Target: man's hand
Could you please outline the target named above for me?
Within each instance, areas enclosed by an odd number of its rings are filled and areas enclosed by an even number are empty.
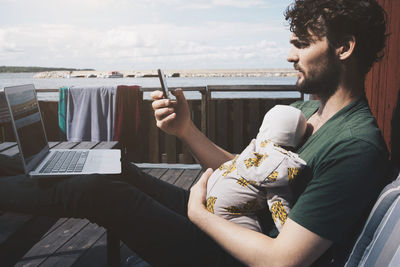
[[[178,89],[172,92],[176,98],[176,102],[168,99],[163,99],[163,92],[159,91],[155,91],[150,94],[153,100],[152,106],[154,110],[155,117],[158,127],[168,134],[175,135],[185,143],[193,155],[204,168],[218,168],[223,163],[229,160],[233,159],[233,155],[216,145],[195,126],[190,117],[190,112],[188,104],[181,89]]]
[[[176,100],[163,99],[163,92],[159,91],[155,91],[150,94],[153,100],[152,106],[154,111],[155,118],[157,123],[157,127],[169,134],[174,135],[180,138],[184,137],[192,123],[190,116],[189,107],[186,99],[181,89],[178,89],[172,92],[176,98]]]
[[[213,171],[211,168],[208,168],[203,174],[199,180],[190,190],[190,194],[188,204],[188,216],[191,221],[195,223],[198,219],[201,219],[201,214],[204,212],[208,212],[205,205],[206,201],[207,186],[207,182]]]

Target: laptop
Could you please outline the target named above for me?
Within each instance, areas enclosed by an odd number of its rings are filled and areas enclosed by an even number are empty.
[[[11,117],[11,119],[25,174],[29,174],[33,178],[47,177],[45,178],[54,177],[97,173],[104,174],[116,174],[121,173],[121,153],[119,149],[96,149],[92,150],[86,149],[50,149],[48,143],[39,107],[35,89],[33,84],[5,87],[4,91]]]

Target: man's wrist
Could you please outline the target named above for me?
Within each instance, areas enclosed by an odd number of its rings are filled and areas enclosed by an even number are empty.
[[[190,143],[191,138],[193,137],[197,128],[194,124],[193,121],[190,120],[189,124],[187,126],[182,132],[182,133],[178,135],[180,136],[176,136],[184,142],[186,143]]]
[[[207,216],[211,214],[205,207],[204,205],[195,205],[189,210],[189,214],[188,215],[190,220],[195,224],[200,227],[201,226],[201,222],[207,218]]]

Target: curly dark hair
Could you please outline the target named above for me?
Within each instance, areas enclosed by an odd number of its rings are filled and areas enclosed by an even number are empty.
[[[386,13],[380,5],[374,0],[296,0],[293,4],[288,7],[285,13],[285,18],[289,23],[290,29],[299,39],[310,40],[310,31],[319,38],[326,36],[331,47],[339,47],[350,36],[354,36],[356,40],[356,45],[354,53],[362,74],[366,74],[370,69],[373,63],[382,59],[386,38]]]

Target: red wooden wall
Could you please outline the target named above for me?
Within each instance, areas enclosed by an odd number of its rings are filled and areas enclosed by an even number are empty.
[[[385,55],[381,62],[376,63],[368,75],[366,81],[366,94],[373,112],[377,120],[379,126],[383,133],[386,142],[389,148],[391,147],[391,140],[395,139],[399,140],[400,136],[391,136],[391,124],[394,110],[399,100],[398,98],[400,87],[400,0],[377,0],[386,11],[388,15],[388,29],[387,33],[389,34],[385,51]]]

